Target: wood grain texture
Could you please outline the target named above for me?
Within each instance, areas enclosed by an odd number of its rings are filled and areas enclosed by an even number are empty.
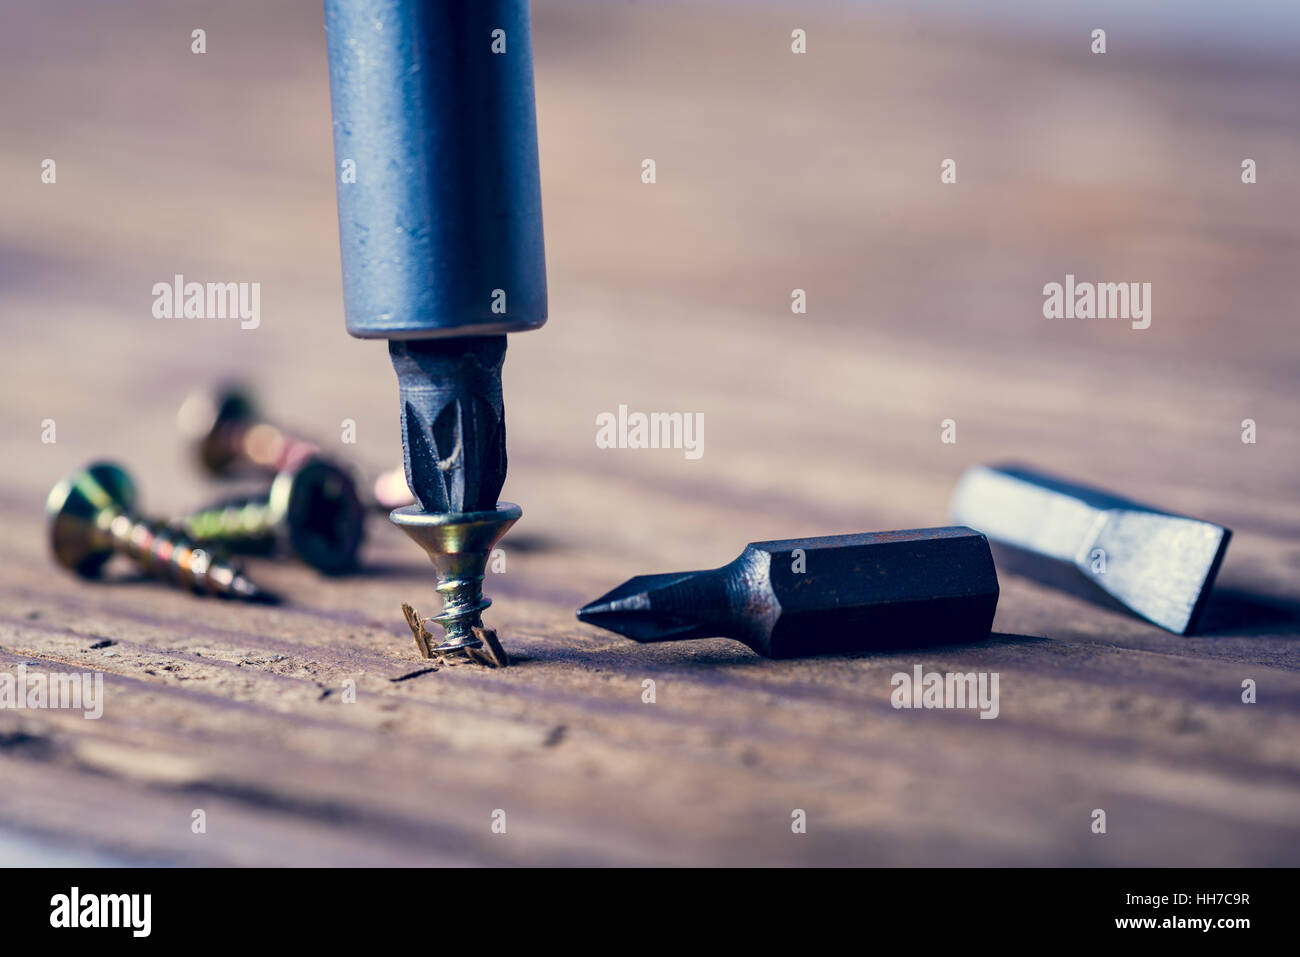
[[[0,834],[87,859],[195,864],[1295,864],[1300,850],[1300,572],[1294,267],[1300,243],[1294,65],[1126,48],[1096,59],[1075,46],[851,9],[800,10],[811,53],[789,54],[789,14],[672,4],[536,3],[535,48],[551,310],[545,330],[512,337],[505,367],[511,470],[504,497],[524,506],[488,615],[516,666],[430,669],[417,655],[399,605],[436,609],[426,560],[382,519],[371,523],[364,574],[329,580],[287,563],[251,562],[250,573],[290,601],[274,609],[198,600],[116,570],[108,583],[84,584],[51,565],[40,510],[50,484],[95,456],[111,455],[132,467],[149,510],[164,515],[227,490],[199,476],[175,434],[174,411],[189,389],[237,373],[254,382],[270,412],[373,474],[399,461],[395,383],[383,345],[350,340],[343,331],[324,44],[318,3],[21,3],[0,36],[0,305],[4,323],[0,503],[0,669],[103,671],[105,716],[0,710]],[[993,638],[976,646],[771,663],[726,640],[643,647],[575,622],[573,609],[633,574],[721,565],[751,540],[945,524],[947,496],[965,466],[1012,457],[1234,528],[1206,636],[1185,639],[1006,575]],[[1044,320],[1041,287],[1065,276],[1153,283],[1153,326]],[[261,282],[262,326],[151,319],[151,285],[178,272],[197,280]],[[919,663],[934,671],[998,671],[1002,714],[892,709],[889,676]],[[705,455],[595,448],[595,416],[618,408],[705,413]],[[958,184],[939,185],[939,162],[957,158]],[[1243,187],[1239,162],[1256,158],[1261,182]],[[808,289],[809,315],[790,315],[794,287]],[[208,54],[188,52],[193,27],[208,29]],[[1107,810],[1108,834],[1089,833],[1091,809]],[[39,182],[44,157],[58,160],[57,185]],[[358,444],[338,444],[342,420],[356,420]],[[640,184],[644,157],[658,161],[658,184]],[[1241,444],[1242,419],[1257,420],[1259,443]],[[791,834],[792,809],[807,810],[808,834]],[[944,418],[958,421],[958,443],[938,441]],[[1245,678],[1258,682],[1259,704],[1239,702]],[[192,809],[207,811],[207,834],[191,834]],[[508,812],[506,835],[489,830],[496,808]],[[45,418],[57,422],[57,443],[40,443]]]

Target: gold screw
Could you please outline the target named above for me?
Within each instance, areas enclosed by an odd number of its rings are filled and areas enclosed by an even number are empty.
[[[250,600],[271,600],[271,596],[254,585],[237,567],[214,558],[176,529],[163,522],[137,517],[132,511],[137,496],[134,484],[126,470],[112,463],[95,463],[63,479],[51,490],[46,507],[52,549],[57,562],[84,577],[96,577],[113,554],[127,554],[149,575],[200,593]]]

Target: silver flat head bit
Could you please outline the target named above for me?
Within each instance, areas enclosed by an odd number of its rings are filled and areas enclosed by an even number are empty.
[[[637,576],[576,612],[579,619],[644,643],[723,636],[740,641],[765,657],[782,658],[973,641],[988,638],[998,598],[998,582],[987,538],[969,528],[948,527],[751,543],[733,562],[713,570]]]
[[[1126,610],[1172,632],[1186,635],[1193,631],[1205,605],[1230,538],[1230,530],[1210,523],[1160,510],[1108,493],[1019,466],[978,467],[968,470],[960,480],[951,503],[951,518],[985,533],[992,542],[1000,569],[1013,571],[1113,607]]]

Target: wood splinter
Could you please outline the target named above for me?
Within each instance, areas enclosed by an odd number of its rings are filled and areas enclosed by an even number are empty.
[[[510,661],[494,630],[476,625],[472,630],[474,635],[483,642],[484,648],[466,648],[462,657],[488,667],[499,668],[508,666]],[[454,664],[452,656],[444,656],[436,651],[437,641],[425,625],[432,618],[421,618],[417,611],[407,603],[401,603],[404,617],[414,636],[417,648],[424,659],[438,659],[441,663]]]

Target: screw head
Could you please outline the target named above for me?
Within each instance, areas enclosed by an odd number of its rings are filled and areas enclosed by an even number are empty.
[[[259,413],[249,391],[240,386],[231,384],[215,390],[204,389],[196,390],[187,397],[178,411],[177,420],[180,432],[194,444],[199,460],[210,473],[219,474],[226,472],[236,461],[238,454],[227,437],[233,427],[255,423]]]
[[[270,494],[271,517],[273,524],[280,528],[291,551],[306,563],[320,571],[330,574],[345,572],[355,567],[360,546],[363,540],[365,511],[351,477],[344,468],[315,456],[293,471],[280,473],[273,482]]]
[[[491,550],[521,516],[523,511],[515,503],[499,502],[493,510],[464,513],[427,512],[415,504],[392,510],[389,520],[404,532],[426,552],[440,573],[447,577],[482,577]]]
[[[107,527],[112,518],[133,508],[137,495],[134,483],[124,468],[110,462],[97,462],[69,475],[54,486],[47,499],[46,510],[52,553],[60,564],[86,577],[97,576],[114,551],[113,541]]]

